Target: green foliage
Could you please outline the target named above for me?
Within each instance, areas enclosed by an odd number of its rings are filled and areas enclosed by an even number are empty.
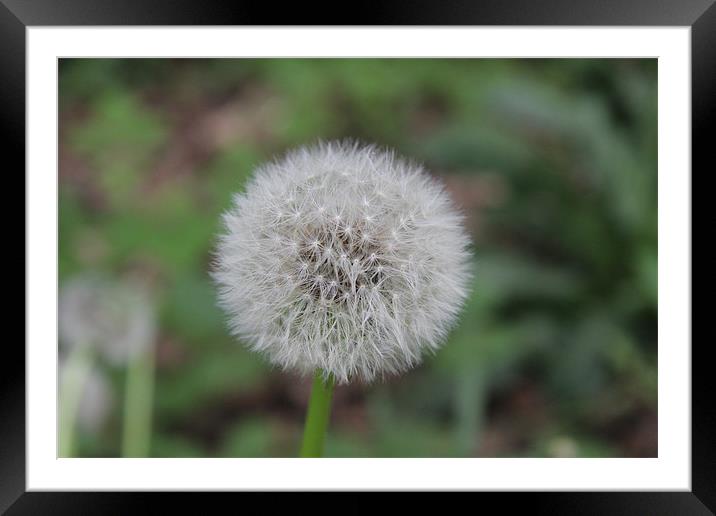
[[[160,378],[161,382],[156,394],[156,410],[160,416],[170,420],[189,416],[193,410],[199,410],[208,402],[234,390],[250,389],[254,383],[261,381],[261,377],[266,375],[267,369],[261,361],[247,351],[229,346],[230,342],[216,348],[193,350],[187,360],[187,365],[175,371],[167,372]]]
[[[109,90],[95,100],[92,107],[93,117],[71,133],[70,143],[73,149],[82,157],[86,157],[95,168],[99,187],[111,203],[119,206],[130,201],[137,193],[139,182],[152,157],[164,140],[165,128],[161,120],[140,104],[139,99],[127,92],[114,90]]]
[[[268,457],[275,456],[275,439],[271,425],[271,421],[264,419],[255,419],[246,421],[232,428],[225,439],[219,456],[224,457]]]
[[[211,255],[222,212],[243,188],[254,166],[294,145],[332,138],[357,138],[395,147],[445,178],[473,233],[476,259],[474,289],[446,346],[416,370],[380,385],[337,387],[332,425],[325,446],[326,456],[623,456],[656,454],[656,432],[645,433],[657,411],[657,163],[656,60],[569,60],[371,59],[125,60],[66,59],[60,63],[61,157],[59,216],[59,279],[98,269],[121,278],[138,272],[153,285],[160,326],[152,456],[290,456],[296,454],[310,380],[276,372],[229,336],[210,277]],[[81,436],[80,451],[87,456],[118,455],[121,415],[118,408],[98,436]]]

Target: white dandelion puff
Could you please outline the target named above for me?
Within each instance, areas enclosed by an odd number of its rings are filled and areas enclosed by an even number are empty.
[[[137,285],[113,282],[98,275],[88,274],[73,278],[65,282],[60,291],[58,303],[58,330],[60,343],[65,349],[69,350],[76,346],[86,346],[97,351],[111,363],[117,365],[125,364],[134,357],[152,347],[156,332],[154,310],[147,293]]]
[[[224,231],[219,240],[214,275],[219,288],[219,302],[228,315],[231,331],[278,366],[307,374],[319,369],[341,384],[355,379],[369,382],[376,378],[405,371],[419,363],[425,354],[437,350],[455,322],[466,296],[471,274],[469,240],[459,215],[442,186],[421,168],[377,147],[343,143],[328,143],[294,150],[281,159],[257,168],[244,193],[234,196],[234,206],[223,215]]]

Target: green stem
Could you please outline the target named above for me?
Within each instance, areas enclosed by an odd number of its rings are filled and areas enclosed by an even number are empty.
[[[77,345],[72,350],[63,369],[59,394],[59,434],[58,457],[72,457],[74,453],[76,424],[80,405],[86,381],[89,375],[91,367],[91,354],[85,345]]]
[[[154,348],[150,349],[137,355],[130,360],[126,373],[125,406],[123,426],[122,449],[124,457],[147,457],[149,453],[152,418],[152,414],[154,378]]]
[[[329,375],[325,381],[323,371],[317,370],[315,374],[305,423],[303,441],[300,457],[321,457],[323,453],[323,448],[326,431],[329,420],[334,381],[333,377]]]

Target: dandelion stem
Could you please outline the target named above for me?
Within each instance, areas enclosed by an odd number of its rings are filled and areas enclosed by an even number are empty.
[[[154,368],[154,349],[150,348],[134,357],[129,362],[126,375],[125,408],[122,447],[124,457],[145,457],[149,454],[153,400]]]
[[[59,391],[59,434],[58,457],[72,457],[75,450],[75,431],[79,408],[85,384],[91,368],[91,355],[86,345],[77,345],[72,350],[68,359],[64,373],[61,378],[61,383]]]
[[[331,374],[324,381],[324,375],[322,371],[317,370],[314,377],[311,395],[308,407],[304,430],[303,441],[301,452],[301,457],[321,457],[323,453],[323,448],[326,431],[329,420],[334,381]]]

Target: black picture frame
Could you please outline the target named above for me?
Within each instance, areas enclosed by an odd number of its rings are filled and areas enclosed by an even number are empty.
[[[713,0],[514,0],[472,2],[452,0],[432,1],[361,3],[361,9],[346,9],[343,16],[335,9],[325,9],[317,5],[275,6],[245,2],[178,0],[0,0],[0,119],[4,128],[3,155],[5,163],[16,163],[17,168],[8,166],[4,172],[15,177],[14,171],[25,168],[25,104],[26,28],[34,26],[89,25],[428,25],[516,25],[691,26],[692,122],[692,169],[707,175],[713,145],[710,139],[716,120],[716,7]],[[713,375],[708,373],[707,353],[712,343],[692,340],[692,492],[544,493],[484,493],[506,510],[522,507],[539,512],[579,514],[711,514],[716,510],[716,454],[714,444]],[[26,492],[25,435],[25,354],[17,339],[8,339],[4,344],[0,402],[0,512],[7,510],[7,514],[126,514],[131,511],[152,509],[160,497],[145,493],[52,493]],[[203,509],[206,496],[184,497],[185,509]],[[20,262],[16,253],[12,262]]]

